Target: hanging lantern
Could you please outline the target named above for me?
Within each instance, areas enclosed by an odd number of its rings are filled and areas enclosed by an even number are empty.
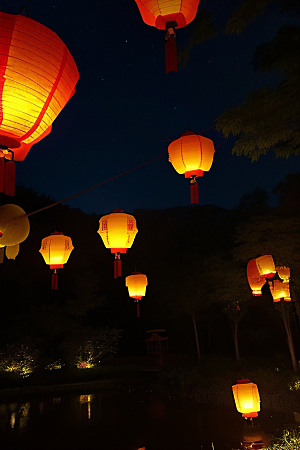
[[[257,417],[260,410],[260,398],[258,388],[256,384],[247,379],[237,380],[237,384],[233,385],[232,388],[234,398],[236,407],[238,412],[242,413],[242,416],[246,419],[254,417]]]
[[[275,269],[282,281],[283,280],[285,282],[289,282],[290,278],[290,268],[285,266],[277,266]]]
[[[0,12],[0,110],[0,191],[8,195],[14,195],[14,183],[15,173],[14,160],[23,161],[32,146],[51,132],[52,123],[72,96],[75,90],[75,86],[79,78],[78,70],[74,61],[66,46],[54,32],[30,18],[22,15],[13,15]]]
[[[203,171],[209,171],[211,167],[215,151],[213,141],[190,131],[187,131],[181,135],[181,137],[172,142],[168,147],[169,159],[175,170],[180,174],[185,174],[185,178],[190,178],[191,203],[199,203],[199,196],[198,185],[195,177],[203,176]]]
[[[266,282],[266,278],[260,275],[256,264],[256,260],[254,259],[253,259],[248,262],[247,269],[247,276],[249,285],[252,291],[252,295],[255,296],[260,296],[263,294],[262,293],[261,289]]]
[[[141,298],[145,296],[146,290],[148,283],[146,275],[142,274],[139,272],[133,272],[130,276],[126,277],[125,282],[126,287],[128,287],[129,297],[134,298],[137,305],[137,317],[139,317],[139,302]]]
[[[256,258],[256,263],[258,270],[260,274],[261,275],[268,279],[273,278],[273,277],[276,273],[275,264],[272,255],[266,255]]]
[[[13,204],[8,204],[0,206],[0,263],[4,262],[3,261],[4,255],[4,248],[7,259],[15,259],[19,252],[19,244],[24,241],[27,237],[29,233],[30,227],[28,218],[24,210],[18,206]]]
[[[189,24],[195,18],[200,0],[135,0],[143,20],[146,24],[165,31],[165,47],[166,69],[166,73],[173,71],[177,72],[177,54],[175,37],[176,37],[175,28],[181,28]]]
[[[74,249],[71,238],[63,235],[63,233],[59,232],[55,232],[48,236],[42,239],[41,248],[39,251],[42,255],[47,265],[50,265],[50,269],[54,269],[54,272],[52,276],[51,289],[57,289],[57,269],[63,268],[63,265],[67,262],[72,251]]]
[[[136,221],[134,217],[126,213],[120,209],[114,209],[112,213],[104,216],[100,219],[98,232],[106,248],[111,248],[111,253],[115,253],[114,268],[114,279],[121,275],[121,253],[126,253],[128,248],[131,248],[136,235],[138,231],[136,225]]]
[[[281,300],[289,302],[291,301],[290,291],[289,286],[289,282],[284,282],[280,280],[273,280],[268,282],[269,284],[270,291],[272,295],[274,303],[275,302],[280,302]]]

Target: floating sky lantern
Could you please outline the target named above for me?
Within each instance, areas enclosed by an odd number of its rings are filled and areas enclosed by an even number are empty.
[[[7,259],[15,259],[19,252],[19,244],[24,241],[27,237],[29,233],[30,227],[29,221],[24,210],[18,206],[13,204],[5,204],[0,207],[0,263],[4,262],[3,261],[4,253],[4,248]]]
[[[256,259],[256,264],[259,272],[261,276],[263,276],[267,279],[273,278],[276,273],[275,264],[272,255],[264,255],[257,258]]]
[[[134,298],[137,305],[137,317],[139,317],[139,302],[141,298],[145,296],[148,283],[146,275],[142,274],[139,272],[133,272],[130,276],[126,277],[125,282],[126,287],[128,287],[129,297]]]
[[[242,416],[246,419],[254,417],[257,417],[260,410],[260,398],[258,388],[256,384],[251,382],[249,379],[242,379],[237,381],[237,384],[233,385],[232,388],[234,398],[236,406],[238,412],[242,413]]]
[[[42,255],[47,265],[50,265],[50,269],[54,269],[51,282],[51,289],[57,289],[57,269],[63,268],[63,266],[68,260],[71,253],[73,249],[72,241],[70,237],[64,235],[60,232],[54,232],[42,240],[40,252]]]
[[[266,282],[266,281],[265,277],[260,275],[258,268],[257,269],[256,259],[253,259],[248,262],[247,269],[247,276],[249,285],[252,291],[252,295],[255,296],[260,296],[263,294],[262,293],[261,289]]]
[[[209,171],[212,164],[215,151],[213,141],[191,131],[187,131],[181,135],[181,137],[172,142],[168,147],[169,159],[175,170],[180,174],[185,174],[185,178],[190,178],[191,203],[199,203],[199,196],[198,185],[195,177],[203,176],[203,171]]]
[[[276,271],[281,279],[281,280],[285,282],[289,282],[290,278],[290,268],[285,266],[276,266]]]
[[[175,30],[177,28],[181,28],[189,24],[195,18],[200,0],[135,0],[139,9],[141,15],[144,22],[149,25],[165,31],[165,46],[166,68],[166,73],[173,71],[177,72],[177,58],[176,43],[175,39],[176,35]]]
[[[14,195],[14,184],[15,170],[13,160],[23,161],[32,145],[38,142],[51,132],[52,123],[72,96],[75,90],[75,86],[79,78],[78,70],[72,56],[66,46],[54,32],[30,18],[22,15],[13,15],[0,12],[0,110],[0,191],[8,195]]]
[[[272,295],[274,303],[282,301],[290,302],[291,300],[289,285],[289,282],[284,282],[280,280],[273,280],[268,282],[269,284],[270,291]]]
[[[135,218],[131,215],[126,213],[120,209],[114,209],[112,213],[104,216],[100,219],[98,232],[103,241],[105,247],[111,249],[111,253],[115,253],[114,268],[114,279],[121,275],[121,253],[126,253],[128,248],[131,248],[136,235],[138,231]]]

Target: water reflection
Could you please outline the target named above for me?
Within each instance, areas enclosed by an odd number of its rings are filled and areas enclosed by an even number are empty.
[[[88,419],[91,419],[91,403],[93,396],[94,395],[89,394],[79,395],[79,400],[81,404],[87,404],[87,415]]]
[[[20,431],[18,432],[23,433],[25,430],[29,420],[29,416],[30,402],[26,402],[26,403],[19,404],[13,403],[9,404],[9,408],[11,412],[10,414],[9,423],[11,430],[15,430],[15,426]]]

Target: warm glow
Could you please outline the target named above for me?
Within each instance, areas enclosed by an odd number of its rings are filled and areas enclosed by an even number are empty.
[[[167,21],[176,21],[178,29],[179,28],[183,27],[191,22],[195,18],[200,0],[135,0],[141,14],[143,21],[150,26],[154,26],[159,29],[165,29],[165,25]]]
[[[189,131],[188,131],[179,138],[171,143],[168,148],[169,156],[169,160],[176,171],[180,174],[185,174],[188,178],[192,175],[198,175],[196,171],[209,171],[212,164],[215,151],[213,141],[209,139]]]
[[[261,289],[266,282],[265,277],[261,276],[259,272],[257,266],[256,261],[257,260],[253,259],[248,262],[247,269],[247,276],[249,285],[252,291],[252,295],[255,296],[260,296],[263,294],[262,293]]]
[[[110,248],[113,253],[116,251],[125,250],[131,247],[138,231],[136,226],[136,222],[135,218],[131,215],[124,213],[117,209],[115,213],[114,211],[110,214],[102,217],[99,222],[99,228],[98,232],[101,237],[106,248]]]
[[[285,266],[278,266],[277,265],[276,270],[279,276],[284,282],[288,282],[290,278],[290,268]]]
[[[260,398],[258,390],[257,385],[246,379],[238,380],[236,385],[232,386],[232,389],[236,406],[238,412],[242,413],[243,417],[247,418],[252,417],[256,417],[258,412],[260,411]]]
[[[19,252],[19,243],[23,242],[27,237],[29,233],[30,227],[28,218],[24,210],[18,206],[13,204],[7,204],[0,207],[0,248],[6,247],[6,255],[8,259],[15,259]]]
[[[148,283],[146,275],[142,274],[138,272],[136,272],[131,275],[127,277],[126,278],[125,283],[128,288],[129,295],[131,298],[140,299],[145,296],[146,292],[146,287]]]
[[[256,259],[256,264],[260,275],[264,276],[266,278],[272,278],[275,274],[276,273],[275,264],[272,255],[264,255],[257,258]]]
[[[33,144],[49,133],[53,122],[73,94],[79,77],[76,65],[66,46],[54,32],[41,24],[26,16],[0,13],[1,63],[0,92],[1,117],[0,124],[0,145],[9,137],[16,142],[10,147],[14,148],[15,160],[23,160]]]
[[[71,252],[74,248],[70,237],[66,236],[59,232],[55,232],[43,239],[42,242],[40,252],[44,259],[46,264],[50,265],[50,268],[60,268],[67,262]]]
[[[282,300],[287,301],[291,301],[290,291],[289,286],[289,282],[284,282],[280,280],[274,280],[269,282],[269,285],[270,289],[273,299],[274,302],[278,302]]]

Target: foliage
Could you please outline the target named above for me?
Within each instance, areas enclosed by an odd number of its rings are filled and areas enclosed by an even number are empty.
[[[283,435],[279,437],[274,439],[271,443],[265,450],[299,450],[300,446],[300,427],[296,427],[296,428],[287,429],[283,430],[282,434]]]
[[[20,343],[16,343],[12,344],[8,344],[0,356],[0,371],[13,372],[17,373],[23,377],[29,376],[34,370],[37,366],[36,364],[38,356],[38,351],[32,347],[32,346]]]

